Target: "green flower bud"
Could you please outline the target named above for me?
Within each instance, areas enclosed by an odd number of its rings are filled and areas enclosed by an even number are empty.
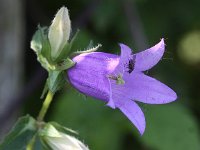
[[[68,10],[66,7],[62,7],[57,13],[55,17],[52,22],[51,26],[49,27],[49,31],[48,36],[51,48],[51,55],[53,59],[56,59],[61,52],[64,47],[68,42],[70,36],[71,28],[71,22],[69,17]]]

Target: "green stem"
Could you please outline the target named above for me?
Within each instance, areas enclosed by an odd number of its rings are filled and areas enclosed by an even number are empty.
[[[43,121],[44,118],[48,109],[51,102],[53,98],[54,94],[49,90],[45,99],[42,107],[37,118],[38,121]]]
[[[26,148],[26,150],[33,150],[34,148],[35,141],[36,139],[36,135],[33,136],[33,137],[29,142]]]

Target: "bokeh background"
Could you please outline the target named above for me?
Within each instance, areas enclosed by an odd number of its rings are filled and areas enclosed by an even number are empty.
[[[72,21],[73,35],[77,29],[81,30],[78,42],[75,46],[74,50],[81,50],[85,48],[92,39],[96,44],[100,43],[104,46],[98,51],[120,54],[118,43],[124,43],[128,45],[136,52],[143,50],[157,43],[164,36],[166,44],[166,52],[161,62],[146,73],[151,76],[156,78],[169,86],[177,92],[178,100],[170,104],[162,105],[152,105],[140,104],[146,116],[147,127],[144,135],[140,136],[136,129],[126,117],[118,110],[113,110],[105,105],[103,102],[80,94],[69,85],[63,90],[57,93],[46,117],[46,121],[57,121],[57,122],[79,132],[79,138],[87,144],[91,150],[182,150],[200,150],[200,40],[200,0],[153,0],[55,0],[0,0],[0,110],[0,133],[2,138],[19,116],[29,114],[36,117],[42,104],[40,97],[47,75],[45,71],[36,60],[36,56],[30,48],[30,41],[39,23],[42,26],[49,26],[57,10],[63,6],[67,6],[70,12],[70,17]]]

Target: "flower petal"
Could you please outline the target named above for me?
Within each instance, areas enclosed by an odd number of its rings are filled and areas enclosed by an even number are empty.
[[[145,122],[145,118],[143,113],[139,106],[133,101],[127,99],[125,103],[123,104],[125,105],[121,105],[119,108],[128,118],[136,127],[139,131],[141,135],[144,133],[146,124]]]
[[[141,73],[134,72],[133,74],[124,74],[125,82],[126,82],[125,87],[126,91],[126,95],[127,95],[131,96],[129,97],[137,101],[150,104],[162,104],[171,102],[177,99],[177,96],[175,92],[170,88],[164,84],[157,80]]]
[[[82,54],[77,56],[73,58],[73,61],[76,62],[76,65],[67,71],[69,80],[72,85],[81,92],[87,95],[103,100],[107,102],[109,100],[110,96],[110,86],[109,81],[107,77],[107,73],[108,74],[114,70],[118,63],[118,59],[116,55],[107,54],[107,53],[94,52],[92,53]]]
[[[109,99],[108,103],[106,105],[112,108],[113,109],[117,108],[116,107],[115,104],[113,100],[112,93],[112,89],[111,82],[108,78],[109,84],[110,95],[108,96],[110,96]]]
[[[144,51],[140,52],[136,54],[136,58],[135,65],[134,69],[137,71],[143,71],[147,70],[151,68],[159,62],[159,61],[162,57],[164,53],[165,47],[164,39],[161,39],[161,41],[159,43],[152,47]]]
[[[121,53],[118,65],[115,69],[116,70],[112,73],[116,74],[120,74],[118,73],[123,74],[123,71],[124,73],[126,67],[124,66],[129,62],[129,58],[130,60],[132,56],[131,53],[132,55],[132,50],[127,46],[123,44],[120,44],[121,49]]]

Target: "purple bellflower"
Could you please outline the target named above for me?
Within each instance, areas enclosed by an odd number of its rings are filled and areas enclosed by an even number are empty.
[[[73,61],[76,62],[76,65],[68,70],[68,78],[71,83],[76,89],[85,94],[107,102],[107,105],[112,108],[117,108],[121,110],[136,127],[139,131],[141,135],[143,134],[146,126],[144,114],[140,108],[135,101],[151,104],[163,104],[171,102],[177,99],[177,96],[175,92],[167,86],[159,81],[144,74],[143,71],[148,70],[158,63],[162,57],[165,49],[164,38],[159,43],[152,47],[144,51],[134,54],[133,55],[130,48],[124,44],[120,44],[121,50],[121,56],[100,52],[93,52],[89,53],[81,54],[73,58]]]

